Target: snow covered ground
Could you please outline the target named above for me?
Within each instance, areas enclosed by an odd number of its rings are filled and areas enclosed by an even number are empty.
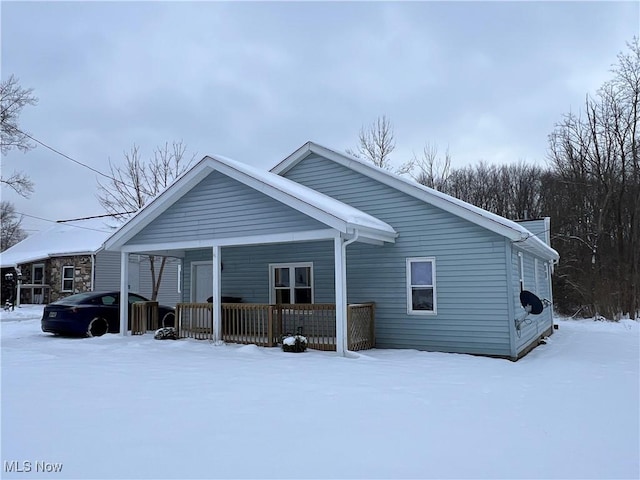
[[[23,306],[19,311],[1,314],[2,378],[2,478],[107,478],[598,478],[640,478],[639,411],[640,328],[636,322],[557,321],[560,327],[547,343],[517,362],[464,355],[392,350],[370,350],[353,359],[315,351],[296,354],[252,346],[216,345],[197,340],[157,341],[150,335],[123,338],[113,334],[91,339],[60,338],[40,332],[41,307]],[[58,473],[36,471],[61,469]]]

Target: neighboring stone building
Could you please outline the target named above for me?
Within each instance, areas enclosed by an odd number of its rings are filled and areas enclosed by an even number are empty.
[[[0,254],[3,281],[6,273],[20,273],[20,303],[39,304],[48,303],[73,294],[96,290],[120,290],[120,255],[116,252],[105,252],[102,248],[103,241],[114,231],[103,218],[79,221],[56,223],[46,230],[30,236]],[[144,296],[151,297],[150,275],[146,274],[149,269],[148,257],[141,255],[130,257],[129,280],[130,289]],[[170,258],[165,268],[158,300],[171,305],[178,301],[177,282],[180,260]]]

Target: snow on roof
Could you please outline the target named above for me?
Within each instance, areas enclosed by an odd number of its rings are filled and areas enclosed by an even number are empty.
[[[102,244],[115,229],[107,224],[111,219],[106,218],[73,221],[53,224],[50,228],[32,235],[1,253],[0,254],[0,264],[2,268],[16,266],[16,265],[58,256],[67,256],[77,254],[95,253],[101,248]]]
[[[217,171],[273,198],[333,228],[346,233],[358,229],[361,238],[366,237],[371,239],[394,242],[398,233],[387,223],[355,208],[310,188],[270,172],[262,170],[222,156],[212,155],[205,157],[133,216],[120,229],[109,236],[105,243],[105,249],[110,250],[120,248],[137,233],[210,173]]]
[[[349,225],[369,228],[386,232],[395,235],[395,230],[388,224],[358,209],[329,196],[303,185],[271,172],[258,169],[237,161],[221,156],[215,156],[214,159],[253,178],[313,207],[320,209],[339,220]]]
[[[272,168],[271,172],[282,175],[304,158],[310,152],[326,157],[355,170],[377,179],[426,202],[455,214],[505,236],[516,242],[521,242],[522,246],[555,259],[559,258],[558,253],[524,227],[513,221],[441,192],[418,183],[414,180],[398,175],[376,166],[369,162],[342,152],[337,151],[313,142],[308,142]]]

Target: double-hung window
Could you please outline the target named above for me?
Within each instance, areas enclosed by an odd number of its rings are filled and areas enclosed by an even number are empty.
[[[434,257],[406,258],[406,275],[407,313],[418,315],[431,315],[436,314],[436,266]]]
[[[294,263],[292,264],[274,264],[270,265],[270,283],[271,287],[270,298],[271,303],[282,304],[308,304],[313,303],[313,263]]]
[[[62,271],[62,291],[67,292],[73,291],[74,287],[74,276],[75,266],[63,266]]]

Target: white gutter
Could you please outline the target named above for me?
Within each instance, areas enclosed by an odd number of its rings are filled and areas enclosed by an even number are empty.
[[[355,229],[353,238],[343,242],[341,246],[341,277],[340,282],[342,286],[339,293],[340,293],[341,298],[339,303],[341,311],[340,316],[341,320],[338,326],[340,333],[337,337],[336,340],[341,342],[341,348],[337,345],[337,351],[342,353],[342,356],[353,356],[353,352],[349,352],[348,347],[347,310],[348,312],[347,296],[346,265],[346,247],[358,240],[359,234],[358,229]],[[336,319],[338,319],[338,315],[336,315]]]
[[[354,237],[348,240],[343,243],[343,247],[345,250],[346,253],[346,247],[352,243],[353,243],[358,240],[359,234],[359,230],[355,228],[355,232]]]

